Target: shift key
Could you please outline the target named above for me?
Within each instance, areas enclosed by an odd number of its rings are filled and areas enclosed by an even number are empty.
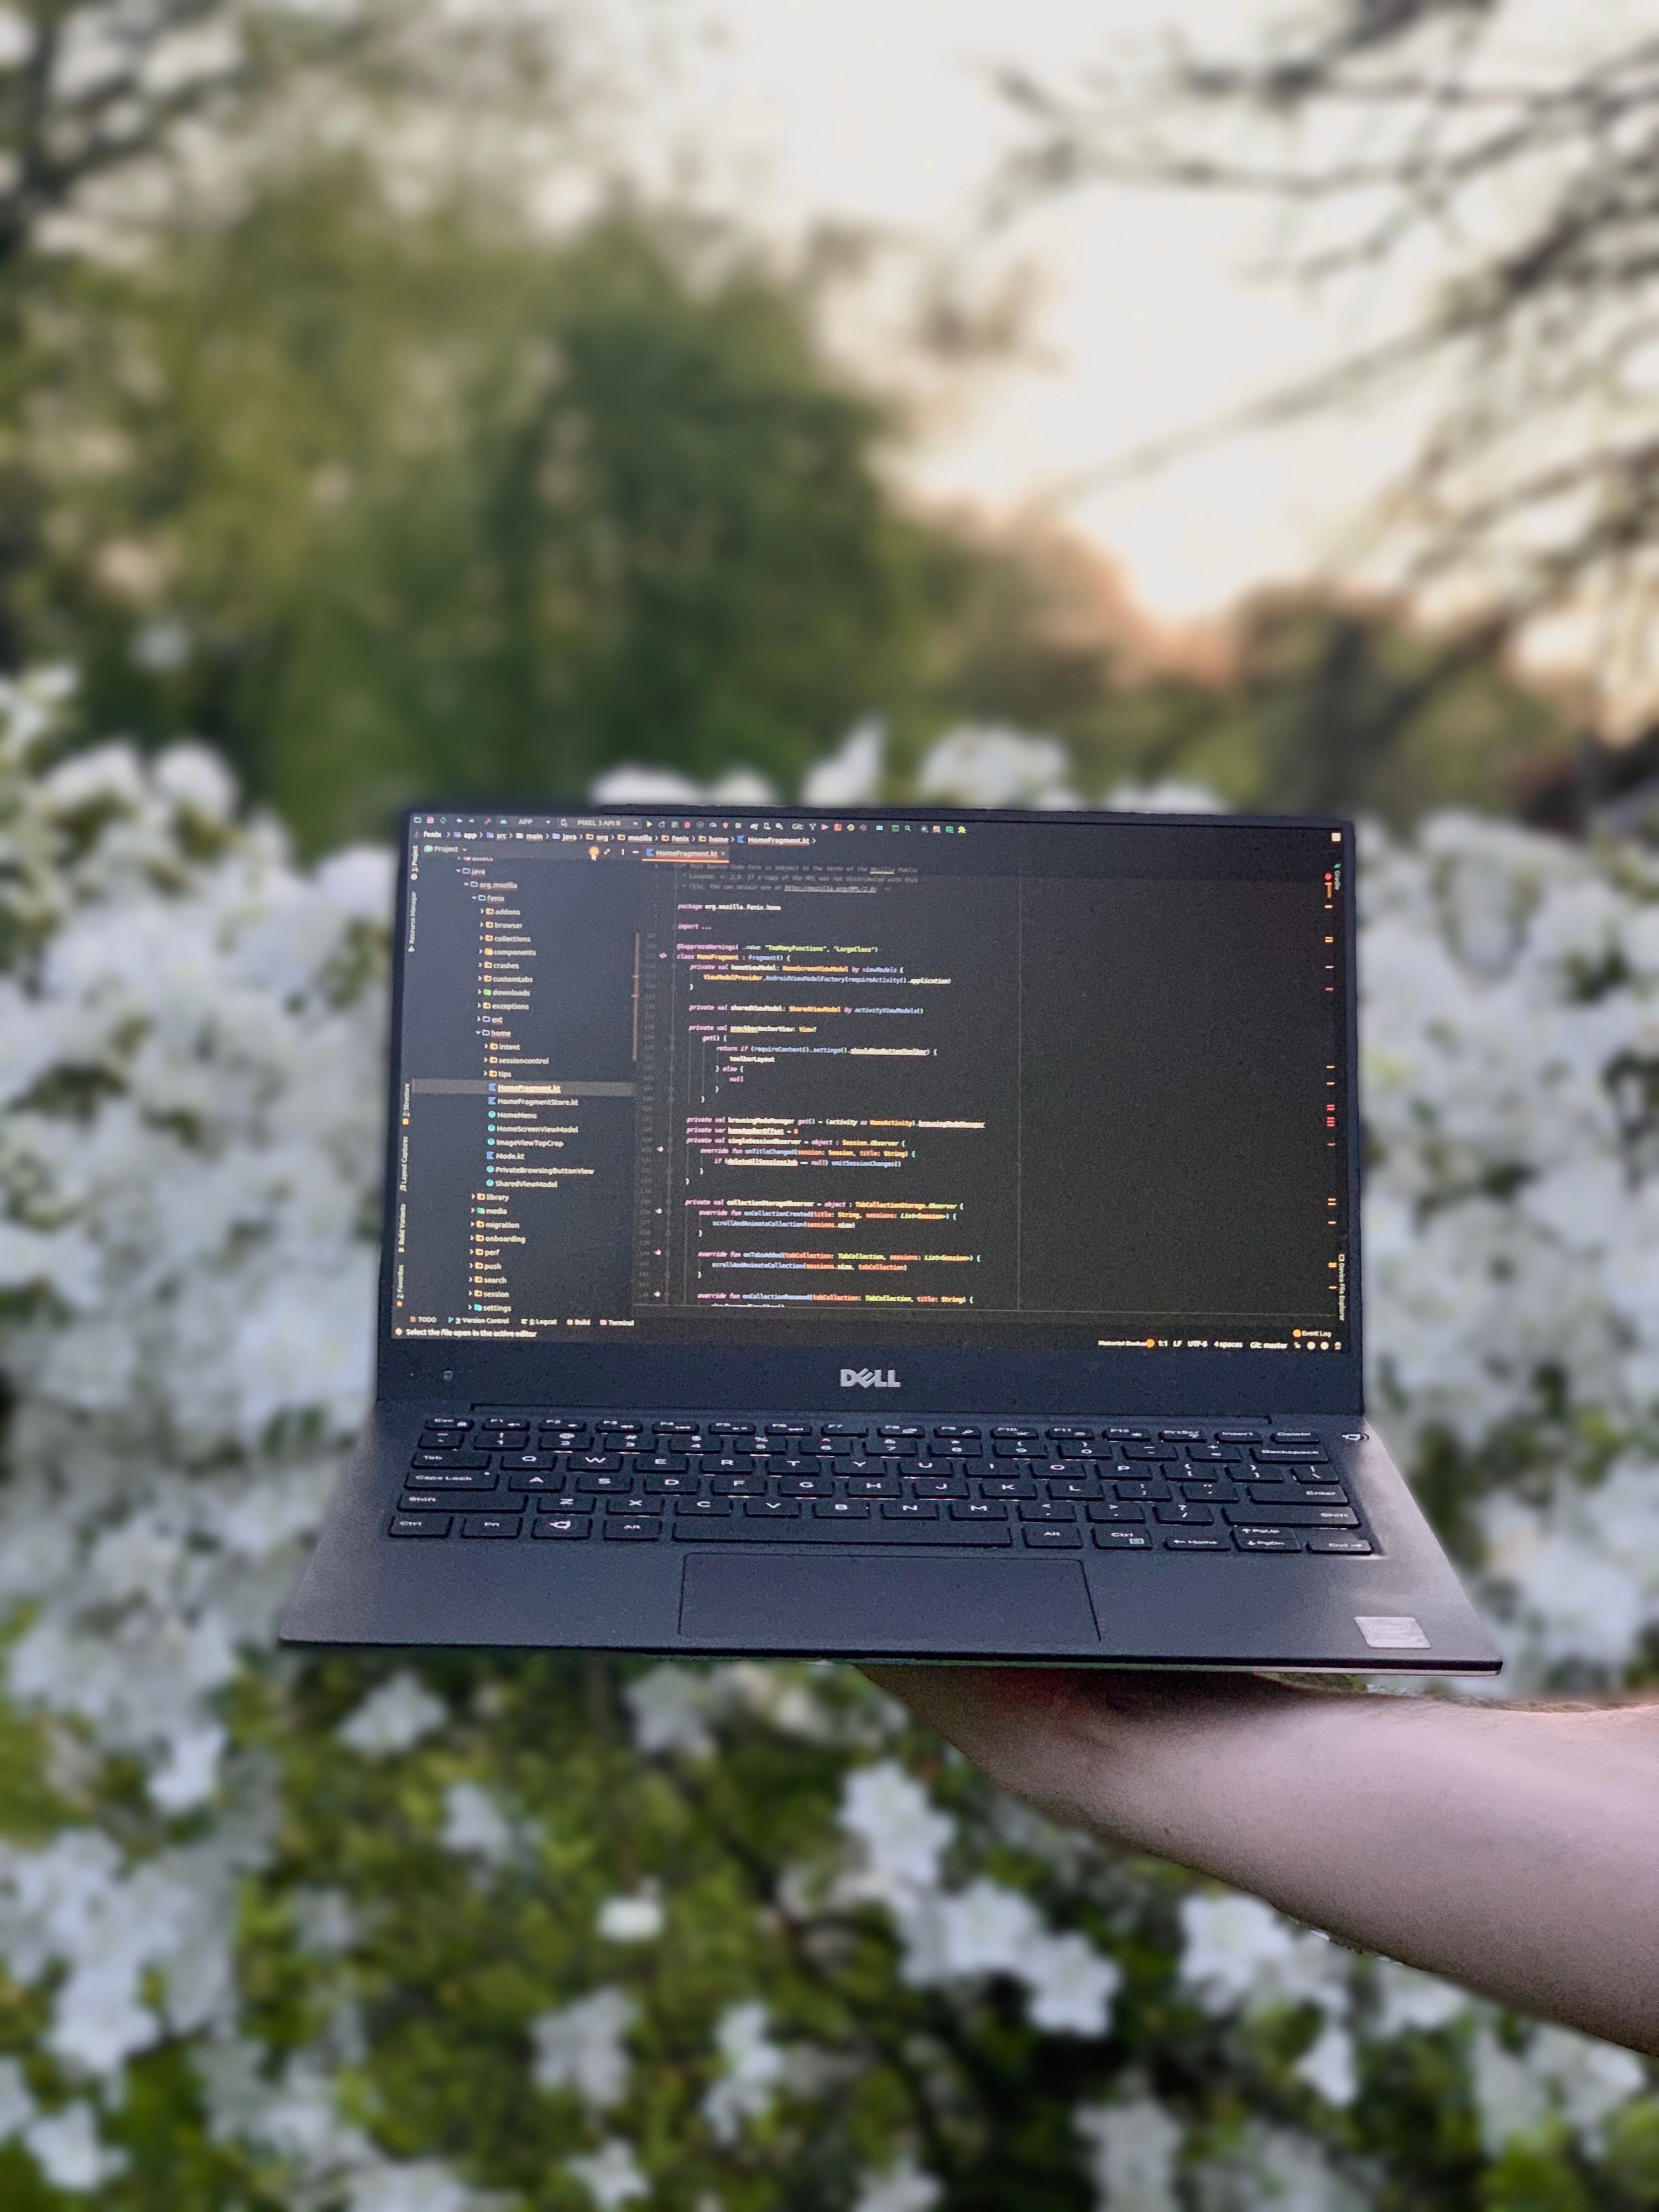
[[[1225,1505],[1222,1510],[1225,1521],[1232,1526],[1247,1528],[1279,1526],[1358,1528],[1358,1516],[1351,1510],[1340,1507],[1312,1505],[1299,1502],[1294,1503],[1249,1505]]]

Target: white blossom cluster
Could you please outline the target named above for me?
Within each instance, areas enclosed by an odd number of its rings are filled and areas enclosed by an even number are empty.
[[[0,1357],[12,1406],[0,1503],[0,1599],[5,1692],[43,1733],[51,1788],[75,1815],[46,1843],[0,1846],[0,1960],[47,2010],[39,2068],[0,2062],[0,2142],[20,2141],[52,2186],[94,2198],[120,2172],[105,2130],[129,2063],[169,2038],[191,2041],[212,2132],[256,2154],[301,2212],[459,2212],[483,2201],[441,2164],[389,2160],[339,2106],[340,2037],[275,2062],[240,2015],[234,1945],[238,1884],[270,1861],[279,1817],[274,1777],[229,1741],[225,1695],[246,1662],[261,1656],[368,1389],[382,1097],[380,960],[391,878],[385,854],[358,853],[303,871],[273,824],[244,822],[215,757],[185,746],[148,763],[118,746],[43,765],[60,684],[0,685]],[[1634,851],[1592,851],[1449,816],[1407,846],[1370,836],[1362,879],[1369,1181],[1367,1280],[1373,1402],[1402,1455],[1454,1449],[1470,1470],[1489,1612],[1523,1685],[1565,1667],[1615,1680],[1659,1613],[1659,870]],[[797,1671],[741,1666],[647,1671],[625,1693],[640,1752],[690,1764],[715,1758],[728,1729],[757,1724],[846,1759],[836,1896],[889,1915],[908,1983],[963,2000],[1000,1979],[1037,2033],[1098,2039],[1123,1997],[1115,1960],[974,1864],[969,1838],[893,1756],[897,1723],[878,1703],[841,1710]],[[1183,1905],[1174,1994],[1224,2036],[1290,2009],[1307,2021],[1296,2075],[1313,2101],[1339,2110],[1354,2099],[1368,2049],[1413,2035],[1459,2039],[1487,2151],[1556,2125],[1593,2158],[1645,2076],[1628,2055],[1553,2028],[1517,2033],[1457,1990],[1385,1962],[1361,1961],[1249,1899],[1194,1892]],[[1371,2192],[1310,2134],[1258,2122],[1218,2153],[1139,2080],[1111,2082],[1078,2113],[1079,2155],[1112,2212],[1364,2204]],[[638,2000],[611,1978],[528,2026],[536,2087],[574,2098],[592,2132],[567,2170],[601,2208],[647,2201],[652,2187],[625,2127]],[[811,2057],[758,1999],[741,1998],[710,2020],[702,2120],[715,2142],[738,2145],[786,2097],[812,2094]],[[982,804],[1077,805],[1060,748],[1016,731],[965,730],[941,740],[917,778],[926,795]],[[535,1829],[489,1786],[451,1774],[440,1794],[435,1841],[483,1887],[527,1864]],[[368,1763],[404,1758],[450,1726],[445,1702],[408,1671],[369,1693],[338,1730],[343,1752]],[[643,1884],[601,1905],[592,1933],[617,1968],[673,1928],[674,1899]],[[902,2144],[865,2173],[848,2212],[928,2212],[940,2187]],[[872,725],[813,772],[808,799],[848,805],[881,791],[884,743]],[[301,1948],[330,1958],[356,1940],[352,1900],[322,1888],[292,1899]],[[143,1816],[105,1817],[98,1792],[118,1761],[141,1778]],[[1205,795],[1164,789],[1118,794],[1125,806],[1199,808]],[[692,795],[660,775],[641,797]]]

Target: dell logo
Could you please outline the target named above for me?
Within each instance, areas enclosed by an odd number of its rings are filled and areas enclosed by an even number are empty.
[[[842,1367],[840,1376],[842,1388],[882,1389],[896,1389],[900,1387],[896,1370],[890,1367],[884,1370],[866,1368],[859,1369]]]

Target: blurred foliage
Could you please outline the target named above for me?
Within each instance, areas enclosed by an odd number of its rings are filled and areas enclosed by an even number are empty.
[[[62,656],[83,670],[88,727],[159,743],[187,728],[215,741],[312,850],[384,828],[414,797],[578,794],[611,764],[663,764],[702,780],[746,767],[785,792],[864,714],[889,721],[894,791],[941,729],[962,720],[1010,723],[1061,738],[1091,799],[1126,780],[1201,781],[1240,806],[1375,811],[1401,823],[1443,802],[1505,806],[1516,766],[1565,744],[1561,715],[1504,673],[1492,637],[1427,637],[1385,609],[1284,598],[1247,610],[1228,648],[1190,667],[1150,643],[1123,599],[1075,547],[920,513],[895,491],[888,463],[907,426],[896,409],[830,360],[819,338],[822,275],[796,273],[726,226],[613,197],[562,230],[531,222],[513,160],[477,157],[499,119],[472,45],[456,85],[483,83],[462,158],[441,157],[418,191],[395,155],[389,82],[441,104],[441,33],[382,8],[362,36],[307,55],[308,113],[328,114],[317,71],[353,88],[352,128],[271,131],[271,151],[198,164],[129,232],[106,212],[122,162],[98,161],[103,230],[73,254],[23,234],[0,266],[6,362],[0,377],[0,662]],[[292,116],[292,67],[215,93],[221,133],[257,145],[260,106]],[[153,185],[165,117],[134,137],[131,176]],[[558,112],[557,69],[537,98]]]

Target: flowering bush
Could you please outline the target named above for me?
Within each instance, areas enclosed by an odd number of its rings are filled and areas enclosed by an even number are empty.
[[[290,1659],[273,1651],[275,1620],[368,1389],[376,1218],[386,861],[363,853],[301,871],[271,825],[244,820],[213,757],[183,747],[146,766],[118,747],[49,763],[53,686],[0,691],[0,1292],[9,1417],[0,1528],[7,1700],[0,1711],[0,2198],[8,2207],[184,2205],[319,2212],[465,2212],[465,2207],[927,2212],[929,2207],[1173,2212],[1659,2204],[1659,2101],[1639,2061],[1578,2035],[1516,2021],[1420,1973],[1352,1954],[1255,1903],[1057,1832],[993,1793],[855,1677],[830,1668],[634,1667],[555,1658]],[[1658,870],[1634,851],[1589,852],[1449,817],[1407,848],[1371,842],[1364,882],[1375,1402],[1477,1583],[1520,1683],[1612,1682],[1651,1666],[1659,1605]],[[1059,752],[1013,732],[957,732],[920,779],[939,796],[1068,805]],[[814,775],[814,799],[851,804],[881,773],[879,733],[866,729]]]

